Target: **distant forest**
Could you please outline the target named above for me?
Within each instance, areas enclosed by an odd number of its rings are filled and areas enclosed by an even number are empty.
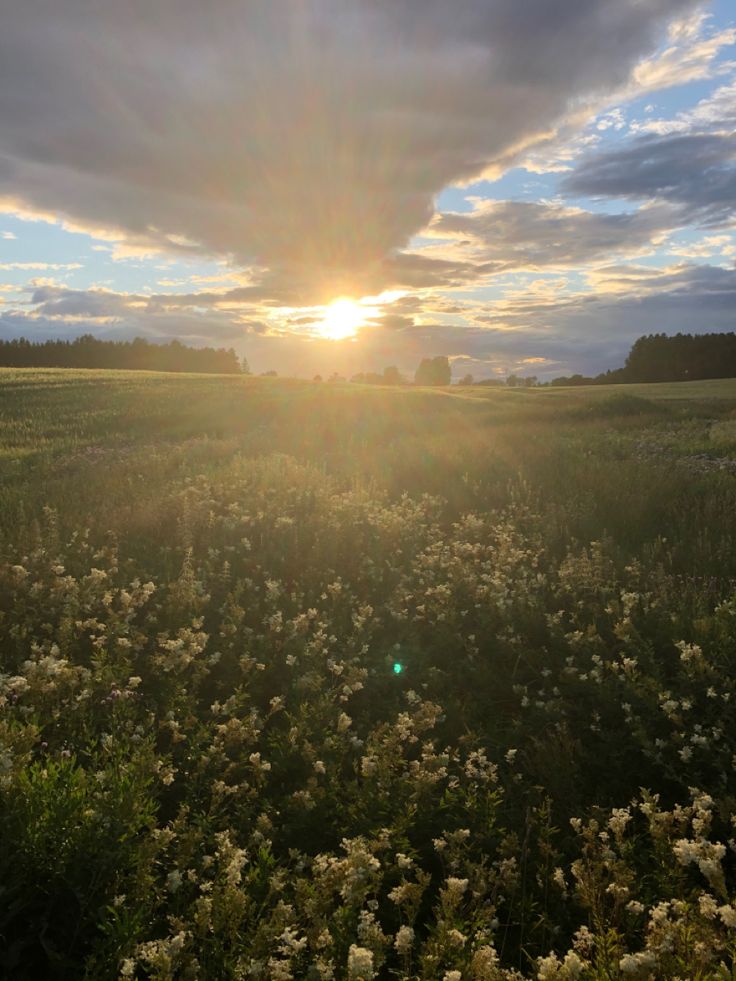
[[[176,340],[162,344],[152,343],[139,337],[131,341],[100,340],[89,334],[71,340],[55,340],[32,342],[24,338],[0,341],[0,367],[99,368],[232,374],[250,373],[247,361],[239,358],[233,349],[196,348],[187,346]],[[643,336],[634,343],[623,367],[594,376],[571,375],[540,383],[536,377],[511,375],[506,380],[497,378],[475,381],[470,374],[458,381],[460,385],[501,385],[531,387],[539,384],[563,386],[678,381],[736,377],[736,333],[680,334],[669,336],[663,333]],[[450,364],[446,357],[424,358],[415,374],[414,383],[420,385],[450,385]],[[380,373],[363,373],[353,376],[350,381],[366,384],[398,385],[407,382],[393,365]],[[339,375],[333,375],[330,381],[345,381]]]
[[[162,344],[152,343],[139,337],[131,341],[100,340],[91,335],[84,335],[73,340],[51,340],[43,342],[32,342],[24,338],[0,341],[0,367],[32,367],[148,370],[172,372],[194,372],[232,374],[249,373],[246,359],[240,360],[233,349],[194,348],[186,346],[177,340]]]
[[[736,377],[736,333],[680,334],[669,336],[663,333],[643,336],[634,343],[623,367],[594,377],[579,375],[558,378],[549,383],[553,386],[681,381]]]

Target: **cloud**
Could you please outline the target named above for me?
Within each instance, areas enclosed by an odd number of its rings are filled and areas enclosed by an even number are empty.
[[[638,65],[633,73],[631,85],[638,95],[668,87],[706,79],[733,69],[733,63],[719,63],[718,58],[723,48],[728,48],[736,43],[736,28],[730,27],[719,30],[711,29],[711,15],[701,9],[686,17],[673,21],[669,28],[667,42],[653,57],[645,59]]]
[[[723,134],[733,133],[736,128],[736,79],[725,85],[719,87],[707,97],[699,101],[694,108],[680,112],[672,119],[653,118],[631,125],[632,132],[643,133],[653,133],[661,136],[672,133],[713,131]]]
[[[654,92],[733,73],[736,63],[721,59],[723,50],[736,44],[736,28],[717,29],[713,26],[711,16],[701,9],[674,20],[670,23],[666,38],[657,51],[640,61],[623,84],[612,91],[597,91],[587,98],[576,100],[568,113],[550,129],[548,134],[522,156],[520,161],[510,159],[506,164],[517,163],[534,173],[560,173],[569,171],[576,160],[600,142],[600,133],[606,130],[624,130],[627,124],[621,106]],[[632,132],[640,128],[634,119],[629,126]]]
[[[633,213],[610,214],[561,205],[474,199],[474,211],[466,213],[445,213],[437,216],[428,232],[432,237],[460,239],[460,252],[486,262],[485,269],[491,263],[496,263],[495,271],[503,271],[549,267],[571,267],[611,258],[616,253],[634,254],[650,251],[670,231],[684,222],[680,209],[667,205],[644,207]]]
[[[479,317],[497,337],[486,336],[486,349],[528,350],[534,354],[541,353],[566,365],[564,373],[575,371],[594,373],[621,365],[632,343],[643,334],[662,332],[669,334],[733,330],[733,309],[736,305],[736,270],[704,265],[681,264],[664,269],[633,265],[613,266],[598,270],[590,275],[591,290],[564,297],[547,297],[533,302],[521,296],[494,304],[486,316]]]
[[[10,337],[25,336],[35,340],[64,336],[71,337],[90,332],[97,336],[125,339],[141,336],[153,341],[180,338],[194,344],[230,345],[247,337],[251,332],[264,330],[262,324],[217,308],[214,304],[202,305],[186,302],[168,304],[153,297],[143,294],[117,292],[100,288],[77,290],[52,282],[34,281],[23,290],[28,299],[20,303],[16,300],[0,317],[0,336]]]
[[[449,183],[469,179],[539,140],[576,100],[625,85],[633,65],[652,49],[664,24],[695,9],[694,0],[494,0],[374,0],[285,0],[276,4],[260,0],[157,0],[156,4],[39,0],[4,9],[0,46],[0,193],[30,214],[62,214],[69,225],[121,244],[116,256],[150,254],[150,250],[231,255],[237,263],[271,271],[274,291],[282,301],[288,290],[323,297],[376,290],[388,283],[462,278],[466,273],[396,255],[432,215],[434,196]]]
[[[27,261],[23,262],[16,262],[0,263],[0,271],[20,271],[43,270],[52,270],[56,271],[61,270],[74,270],[83,268],[80,263],[54,263],[34,261]]]
[[[623,148],[594,154],[580,163],[572,174],[563,180],[562,188],[568,194],[635,199],[657,199],[687,206],[690,220],[705,224],[714,224],[730,221],[736,213],[736,133],[692,133],[637,137],[626,143]]]

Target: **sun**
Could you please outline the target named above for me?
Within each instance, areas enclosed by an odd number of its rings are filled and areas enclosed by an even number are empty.
[[[335,300],[326,307],[323,319],[319,329],[321,336],[334,341],[347,339],[355,336],[359,328],[366,324],[366,310],[357,302],[348,298],[341,298]]]

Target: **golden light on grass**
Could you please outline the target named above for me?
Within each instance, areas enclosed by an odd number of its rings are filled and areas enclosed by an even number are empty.
[[[365,325],[368,311],[359,303],[349,298],[338,298],[326,307],[324,317],[318,331],[325,338],[336,341],[350,338],[355,336],[359,328]]]

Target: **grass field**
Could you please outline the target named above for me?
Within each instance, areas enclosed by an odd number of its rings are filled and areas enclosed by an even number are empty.
[[[736,978],[736,797],[736,380],[666,385],[529,390],[380,388],[251,378],[112,372],[0,370],[0,975],[11,978],[494,979]]]

